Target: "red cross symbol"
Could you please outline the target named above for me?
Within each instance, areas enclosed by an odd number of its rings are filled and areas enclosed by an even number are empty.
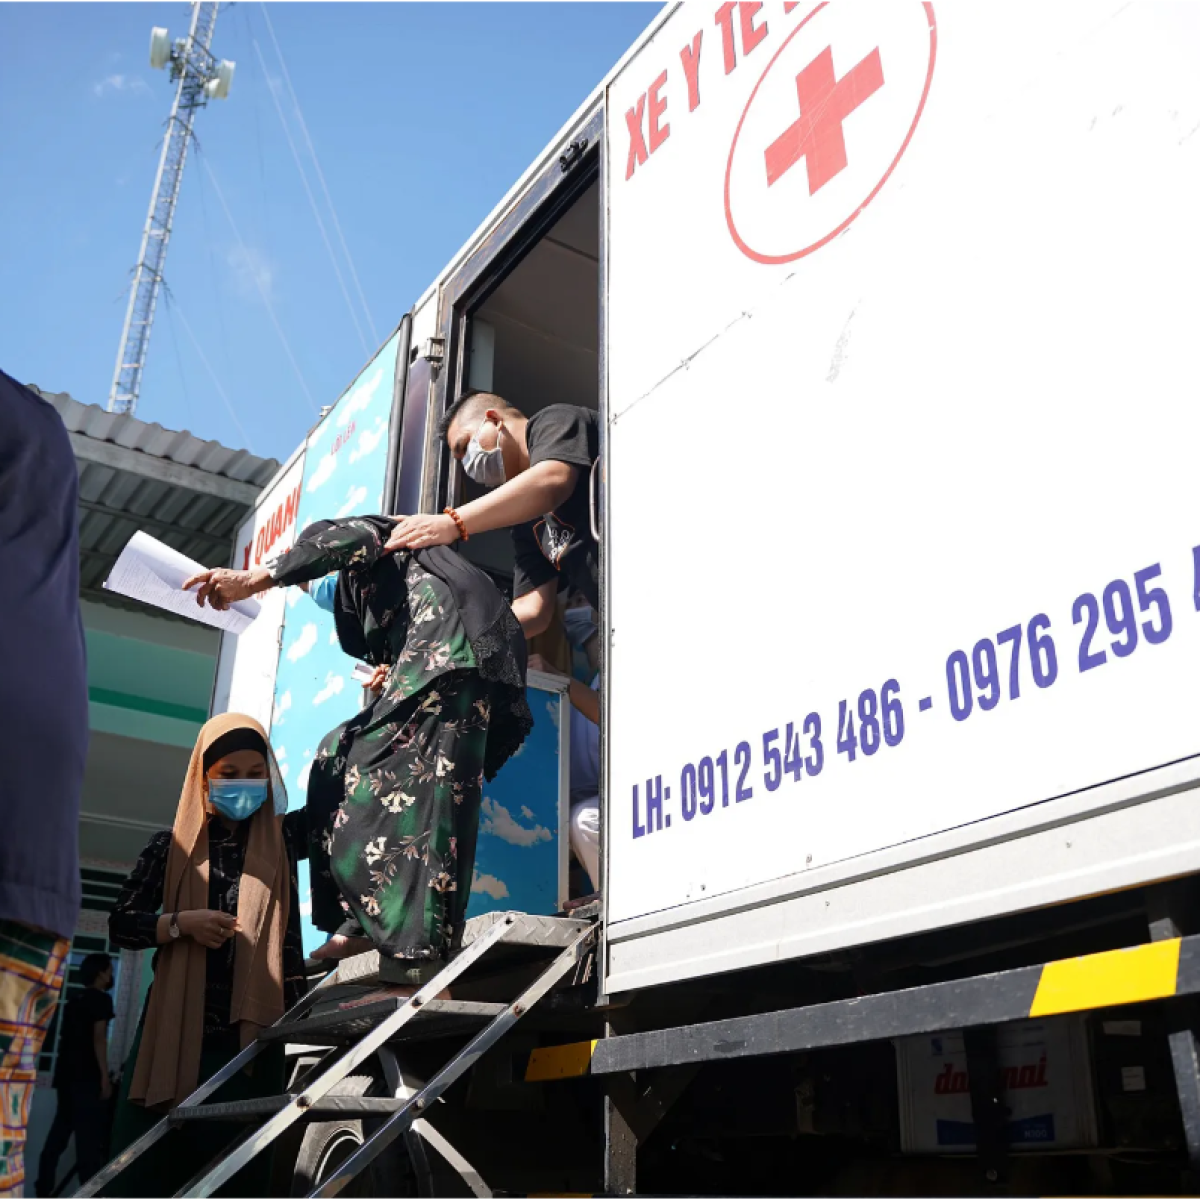
[[[795,81],[801,116],[764,151],[768,187],[775,183],[803,157],[806,162],[809,192],[812,196],[848,165],[842,122],[884,84],[879,48],[874,49],[840,79],[835,80],[831,47],[827,47],[797,75]]]

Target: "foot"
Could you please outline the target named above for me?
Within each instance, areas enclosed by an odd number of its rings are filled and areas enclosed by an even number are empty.
[[[373,947],[372,943],[368,937],[351,937],[335,933],[324,945],[313,951],[310,957],[315,960],[340,960],[370,951]]]

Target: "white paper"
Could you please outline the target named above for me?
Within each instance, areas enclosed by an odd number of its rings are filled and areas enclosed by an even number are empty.
[[[186,592],[181,590],[184,581],[208,568],[139,530],[134,535],[121,553],[104,585],[106,589],[234,634],[244,632],[259,614],[261,606],[253,599],[237,602],[224,612],[196,604],[196,588]]]

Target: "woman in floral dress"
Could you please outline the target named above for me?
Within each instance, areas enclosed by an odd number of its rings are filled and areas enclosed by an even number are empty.
[[[472,879],[482,786],[520,746],[533,723],[525,697],[525,640],[506,600],[486,575],[447,547],[391,554],[383,550],[394,522],[385,517],[357,517],[310,524],[293,546],[265,569],[206,571],[183,586],[200,584],[197,601],[218,608],[275,586],[297,585],[339,571],[334,614],[339,643],[347,654],[388,670],[380,693],[367,708],[325,736],[314,758],[307,794],[314,925],[336,936],[322,950],[330,958],[364,949],[363,933],[385,954],[414,963],[445,958],[460,940]]]

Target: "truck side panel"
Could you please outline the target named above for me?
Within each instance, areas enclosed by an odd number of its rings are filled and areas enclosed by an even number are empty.
[[[723,915],[846,881],[886,854],[872,902],[845,926],[841,944],[867,941],[889,918],[888,880],[937,853],[930,840],[952,838],[964,874],[972,849],[1042,823],[1048,802],[1092,808],[1147,799],[1131,778],[1200,755],[1193,665],[1200,650],[1200,529],[1191,499],[1200,300],[1182,284],[1200,270],[1200,78],[1187,65],[1200,43],[1200,15],[1187,6],[1065,4],[995,12],[909,3],[849,3],[712,19],[682,8],[625,69],[609,91],[608,546],[611,641],[607,899],[612,953],[636,930],[640,986],[713,969],[654,940],[657,926],[686,926],[690,907],[705,910],[707,944],[721,945]],[[1184,870],[1200,867],[1200,830],[1192,816],[1150,826]],[[1005,876],[975,879],[993,914],[1013,910]],[[1121,874],[1123,847],[1109,839],[1112,887],[1158,878],[1150,853],[1141,879]],[[669,694],[645,686],[645,663],[670,659]],[[1086,882],[1061,869],[1067,899],[1105,878],[1092,862]],[[930,893],[915,927],[937,927],[942,897]],[[797,930],[783,925],[761,943],[764,962]],[[1194,785],[1196,765],[1184,763],[1172,787]]]

